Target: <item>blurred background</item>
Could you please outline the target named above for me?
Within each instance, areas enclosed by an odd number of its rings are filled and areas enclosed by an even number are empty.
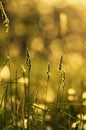
[[[16,75],[16,69],[19,77],[20,75],[21,77],[19,81],[19,90],[21,87],[20,97],[23,93],[22,80],[22,64],[26,70],[26,48],[28,45],[31,62],[31,80],[30,93],[33,102],[36,91],[38,91],[38,97],[41,102],[43,99],[42,95],[44,90],[43,90],[46,85],[47,77],[47,63],[50,62],[51,69],[50,70],[50,79],[48,89],[47,98],[47,102],[51,103],[55,101],[57,91],[58,87],[58,76],[60,57],[63,56],[62,68],[65,72],[65,89],[64,87],[65,93],[65,99],[69,102],[82,103],[86,108],[86,0],[1,0],[2,3],[7,16],[9,20],[9,31],[7,35],[5,31],[5,27],[3,24],[3,19],[1,14],[0,17],[0,65],[1,69],[0,74],[0,81],[4,81],[10,78],[14,79]],[[78,113],[80,112],[80,109],[75,107],[73,112]],[[0,97],[2,97],[4,89],[1,85]],[[11,73],[10,75],[9,64],[6,60],[9,60],[11,67]],[[81,111],[86,112],[84,107],[84,109]],[[9,53],[10,61],[8,58]]]

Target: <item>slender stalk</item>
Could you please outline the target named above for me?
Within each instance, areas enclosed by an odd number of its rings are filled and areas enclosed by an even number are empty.
[[[80,108],[80,119],[79,130],[83,130],[83,119],[82,121],[83,114],[82,116],[83,105],[80,105],[80,106],[79,110]],[[80,104],[82,103],[82,97],[80,100]]]
[[[24,114],[24,121],[26,117],[26,115],[27,111],[26,113],[27,108],[27,104],[26,100],[27,102],[26,91],[26,87],[25,78],[25,74],[26,70],[25,70],[24,66],[22,66],[23,72],[23,76],[24,88],[24,105],[23,103],[24,107],[23,109],[25,110],[23,110]],[[24,127],[24,129],[25,129],[25,128]]]
[[[62,61],[63,57],[61,55],[59,65],[58,78],[58,87],[56,99],[56,106],[57,108],[59,104],[59,100],[60,96],[59,98],[60,92],[60,90],[62,82]]]
[[[9,48],[9,40],[8,36],[9,26],[9,20],[4,10],[3,5],[2,6],[0,2],[0,4],[2,13],[2,17],[4,21],[3,23],[6,28],[6,34],[7,38],[6,36],[7,40],[7,57],[8,63],[10,74],[10,78],[9,83],[10,91],[11,101],[10,99],[11,107],[11,118],[12,130],[13,128],[13,114],[12,116],[13,112],[12,99],[12,90],[11,77],[11,66],[10,61]]]
[[[37,120],[38,118],[38,109],[40,108],[36,107],[36,105],[38,102],[38,89],[35,93],[34,99],[34,103],[35,105],[32,104],[32,107],[33,105],[35,110],[36,108],[36,111],[35,116]]]
[[[43,123],[44,125],[45,121],[46,112],[47,104],[47,93],[49,84],[50,76],[50,63],[48,63],[47,70],[47,84],[45,90],[45,100],[44,98],[45,102],[45,105],[44,103],[45,107],[44,112]]]
[[[1,12],[1,16],[2,16],[3,23],[5,27],[5,31],[7,35],[7,42],[8,42],[8,30],[9,30],[9,20],[5,12],[2,2],[0,1],[0,12]],[[8,83],[6,88],[6,95],[5,95],[6,96],[4,101],[5,104],[4,104],[4,124],[3,124],[3,130],[5,128],[5,112],[6,112],[6,103],[7,103],[7,90],[8,90]],[[7,62],[9,61],[9,58],[8,57],[9,57],[9,53],[7,58],[0,71],[1,72],[5,65],[7,64]],[[9,68],[10,68],[10,65],[9,65]],[[8,48],[8,47],[7,47]],[[8,49],[7,49],[8,50]]]
[[[23,130],[24,130],[24,98],[23,96],[22,103],[22,116],[23,126]]]
[[[69,126],[68,130],[70,130],[71,126],[71,117],[70,119],[71,112],[69,108],[69,115],[68,126]]]
[[[27,111],[28,125],[28,130],[30,129],[29,115],[30,113],[30,76],[31,66],[31,62],[29,52],[28,46],[26,49],[26,60],[27,70],[28,74],[27,72],[28,80],[28,90],[27,101],[27,105],[28,109],[27,107]]]
[[[65,73],[63,69],[62,74],[62,87],[61,85],[62,89],[62,101],[63,105],[62,106],[62,110],[60,111],[64,111],[64,105],[65,97],[64,99],[65,95],[64,96],[65,92],[65,89],[64,91],[65,87]]]
[[[6,14],[3,6],[1,0],[0,2],[0,10],[3,22],[3,25],[4,23],[6,33],[8,33],[9,29],[9,20]]]
[[[3,118],[3,130],[4,130],[6,126],[6,121],[5,123],[6,117],[6,108],[7,102],[7,98],[8,86],[8,82],[7,84],[5,93],[4,102],[4,111],[3,115],[4,113]]]
[[[61,90],[62,78],[62,61],[63,57],[61,55],[59,65],[58,78],[58,87],[56,96],[55,109],[55,130],[57,130],[57,109],[59,108],[60,98],[61,91],[60,88]]]
[[[16,71],[16,81],[15,94],[15,113],[16,119],[15,123],[16,123],[15,125],[17,126],[17,70]]]
[[[7,45],[7,53],[8,57],[7,55],[9,68],[10,74],[10,80],[9,81],[10,93],[11,101],[10,99],[11,107],[11,119],[12,123],[11,121],[12,127],[13,130],[13,111],[12,98],[12,90],[11,77],[11,67],[10,60],[9,51],[8,42]]]

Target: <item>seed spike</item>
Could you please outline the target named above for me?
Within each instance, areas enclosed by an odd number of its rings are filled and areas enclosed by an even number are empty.
[[[64,91],[65,83],[65,71],[63,69],[62,76],[62,83],[63,85],[62,86]]]
[[[47,71],[48,81],[50,77],[50,63],[48,61],[47,69]]]
[[[30,72],[31,66],[31,62],[30,58],[29,51],[28,47],[26,47],[26,64]]]
[[[7,34],[9,30],[9,20],[6,14],[3,6],[1,0],[0,2],[0,8],[1,14],[3,21],[3,25],[5,26],[5,30]]]
[[[62,68],[62,66],[63,56],[60,57],[59,69],[60,71]]]

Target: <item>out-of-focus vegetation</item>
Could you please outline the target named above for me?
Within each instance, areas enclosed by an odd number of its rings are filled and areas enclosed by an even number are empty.
[[[49,60],[51,66],[50,75],[49,85],[47,89],[47,102],[50,103],[55,102],[58,89],[59,86],[58,81],[60,73],[59,72],[59,65],[60,57],[63,56],[62,68],[65,72],[66,76],[66,83],[64,89],[65,93],[61,87],[61,93],[60,97],[64,95],[65,99],[68,103],[77,103],[83,105],[82,112],[86,113],[85,106],[86,108],[86,1],[76,0],[47,0],[1,0],[5,11],[9,20],[9,33],[6,32],[6,27],[3,23],[3,17],[0,9],[0,68],[1,66],[0,75],[0,79],[1,83],[9,79],[15,79],[16,75],[16,70],[19,78],[18,82],[19,96],[22,98],[24,90],[23,85],[23,77],[22,71],[26,68],[26,74],[27,76],[26,55],[26,48],[28,45],[31,62],[30,81],[31,82],[30,87],[30,94],[32,102],[34,102],[34,98],[37,92],[38,96],[38,102],[43,103],[45,95],[44,95],[47,79],[47,72],[46,74],[47,67],[46,67]],[[71,113],[78,115],[81,111],[81,106],[71,105]],[[0,98],[4,93],[4,88],[2,84],[1,84],[0,89]],[[28,83],[28,79],[26,76],[25,82]],[[51,111],[54,111],[54,107],[51,107]],[[9,70],[9,62],[10,66],[11,70]],[[14,84],[12,88],[15,88]],[[60,117],[60,114],[57,116]],[[62,117],[64,116],[62,113]],[[22,69],[23,64],[23,70]],[[63,101],[63,99],[60,100]]]

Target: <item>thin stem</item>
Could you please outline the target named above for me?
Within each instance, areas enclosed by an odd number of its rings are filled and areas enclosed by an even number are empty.
[[[35,105],[33,105],[36,110],[37,110],[35,114],[37,119],[38,119],[38,108],[36,106],[37,102],[38,104],[38,90],[37,90],[34,97],[34,103]]]
[[[12,117],[13,112],[12,99],[12,90],[11,77],[11,66],[10,61],[9,48],[9,43],[8,45],[9,42],[8,33],[9,21],[4,11],[4,9],[2,9],[3,14],[5,18],[4,24],[6,24],[7,30],[6,29],[7,37],[7,57],[8,63],[10,74],[10,78],[9,83],[10,91],[11,101],[10,99],[11,107],[11,120],[12,122],[11,121],[12,127],[13,130],[13,115]]]
[[[70,117],[71,113],[69,108],[69,122],[68,120],[69,123],[68,124],[69,128],[68,129],[70,130],[71,122],[71,118]]]
[[[30,76],[31,66],[31,62],[29,52],[28,46],[26,49],[26,61],[27,69],[28,75],[27,73],[28,79],[28,94],[27,101],[28,99],[27,104],[27,108],[28,106],[27,111],[28,125],[28,130],[30,129],[29,114],[30,116]]]
[[[0,2],[0,9],[3,21],[3,25],[4,23],[6,33],[8,33],[9,29],[9,20],[6,14],[3,6],[1,0]]]
[[[27,110],[27,100],[26,93],[26,89],[25,76],[25,71],[26,71],[22,65],[23,72],[23,76],[24,86],[24,105],[23,103],[24,106],[23,107],[24,111],[23,109],[24,115],[24,119],[23,122],[26,118]],[[24,125],[25,125],[25,124],[24,123]],[[27,125],[28,127],[28,124]],[[25,129],[25,128],[24,127],[24,129]]]
[[[59,65],[58,78],[58,85],[56,97],[55,108],[55,130],[57,130],[57,109],[59,108],[60,102],[60,96],[61,92],[60,88],[61,90],[62,80],[62,64],[63,56],[61,56],[60,59]]]
[[[45,100],[44,98],[45,102],[44,106],[45,105],[44,115],[43,124],[45,123],[46,110],[47,104],[47,93],[49,84],[50,76],[50,63],[48,63],[47,70],[47,84],[45,90]]]
[[[5,93],[4,102],[4,111],[3,115],[4,113],[3,118],[3,130],[5,129],[6,125],[5,118],[6,120],[6,108],[7,102],[7,98],[8,86],[8,82],[7,84]]]
[[[16,71],[16,81],[15,94],[15,108],[16,120],[16,127],[17,125],[17,69]]]
[[[12,90],[11,77],[11,67],[10,60],[9,51],[8,42],[7,44],[7,51],[8,57],[7,55],[8,59],[8,62],[10,74],[9,87],[10,85],[10,91],[11,101],[10,99],[11,105],[11,115],[12,125],[13,127],[13,121],[12,117],[13,111],[12,98]]]
[[[62,107],[62,111],[64,111],[64,107],[65,95],[64,96],[65,92],[64,90],[65,88],[65,73],[63,69],[62,74],[62,87],[61,85],[62,89],[62,103],[63,103]]]

